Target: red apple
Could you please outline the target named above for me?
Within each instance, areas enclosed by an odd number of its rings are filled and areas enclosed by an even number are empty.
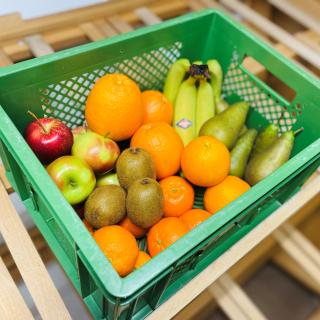
[[[26,127],[25,132],[25,138],[27,142],[42,163],[46,164],[51,162],[56,159],[64,155],[70,154],[71,149],[73,144],[73,136],[71,131],[61,120],[53,118],[36,118],[36,116],[30,112],[29,113],[37,119],[32,122]]]
[[[87,131],[86,133],[80,134],[74,142],[72,147],[71,154],[80,158],[87,162],[87,163],[92,169],[96,174],[101,174],[111,170],[114,166],[117,159],[120,153],[120,150],[117,144],[112,140],[108,138],[102,136],[96,133],[91,131]]]
[[[52,163],[48,165],[47,170],[48,173],[62,193],[68,202],[72,205],[78,204],[84,201],[94,189],[96,183],[96,179],[94,174],[92,170],[86,162],[81,159],[77,157],[71,156],[63,156],[53,161]]]

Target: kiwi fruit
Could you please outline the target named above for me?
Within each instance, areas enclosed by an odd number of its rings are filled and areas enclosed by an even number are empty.
[[[115,185],[107,185],[98,187],[92,192],[88,198],[85,203],[84,210],[84,216],[87,221],[95,228],[102,228],[100,227],[116,224],[121,221],[124,217],[126,213],[126,194],[124,190],[119,186]]]
[[[141,148],[135,147],[137,148],[129,148],[124,150],[120,155],[117,161],[116,165],[116,169],[119,182],[121,186],[127,190],[132,183],[137,180],[143,178],[148,177],[152,179],[156,179],[156,175],[155,166],[153,160],[148,152]]]
[[[163,214],[164,198],[162,190],[159,183],[155,180],[150,178],[142,178],[144,179],[139,179],[133,182],[128,189],[126,203],[127,214],[129,218],[133,223],[142,228],[148,228],[155,224],[161,219]]]

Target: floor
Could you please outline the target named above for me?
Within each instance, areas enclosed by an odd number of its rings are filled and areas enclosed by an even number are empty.
[[[267,319],[278,320],[304,320],[309,318],[320,306],[320,297],[315,294],[301,285],[295,280],[271,263],[268,263],[255,274],[248,282],[243,285],[244,290],[267,318]],[[220,310],[212,312],[209,311],[206,320],[227,320],[228,318]]]

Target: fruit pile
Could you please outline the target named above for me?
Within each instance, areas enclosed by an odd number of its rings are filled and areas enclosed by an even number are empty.
[[[290,131],[278,136],[279,128],[272,123],[259,133],[254,129],[248,129],[245,124],[250,106],[245,102],[239,102],[230,106],[221,98],[222,70],[217,60],[210,60],[205,64],[199,61],[190,64],[189,59],[179,59],[171,66],[166,79],[163,92],[152,90],[141,92],[139,86],[125,74],[109,74],[102,77],[96,82],[88,96],[84,113],[86,125],[70,129],[61,120],[52,118],[38,118],[30,111],[35,120],[28,125],[25,131],[26,140],[66,199],[73,207],[96,242],[120,276],[125,276],[148,261],[198,225],[210,217],[274,171],[289,159],[294,140],[294,133]],[[204,210],[194,207],[195,195],[195,186],[206,188],[203,200]],[[147,236],[147,252],[139,251],[137,239]]]

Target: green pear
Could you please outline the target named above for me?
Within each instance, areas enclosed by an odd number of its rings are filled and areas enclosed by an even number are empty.
[[[228,108],[229,107],[228,103],[224,100],[221,99],[221,100],[216,103],[215,108],[215,113],[218,114],[222,112]]]
[[[245,125],[244,125],[241,130],[239,134],[239,138],[240,137],[245,133],[248,131],[248,127]]]
[[[257,130],[253,129],[250,129],[243,133],[237,141],[231,152],[231,158],[230,175],[237,176],[241,178],[243,177],[246,165],[253,147],[254,142],[257,136]]]
[[[238,102],[229,107],[221,113],[206,121],[201,128],[199,135],[202,136],[212,136],[216,138],[225,144],[229,150],[233,147],[244,125],[249,109],[249,105],[245,102]]]
[[[294,143],[294,131],[288,131],[279,136],[273,144],[263,151],[258,154],[250,160],[247,166],[245,174],[245,180],[251,185],[255,185],[263,179],[272,173],[287,161],[290,157],[291,153]]]
[[[252,158],[254,157],[273,144],[277,138],[278,134],[279,128],[276,124],[270,124],[262,130],[258,135],[252,152],[251,157]]]

